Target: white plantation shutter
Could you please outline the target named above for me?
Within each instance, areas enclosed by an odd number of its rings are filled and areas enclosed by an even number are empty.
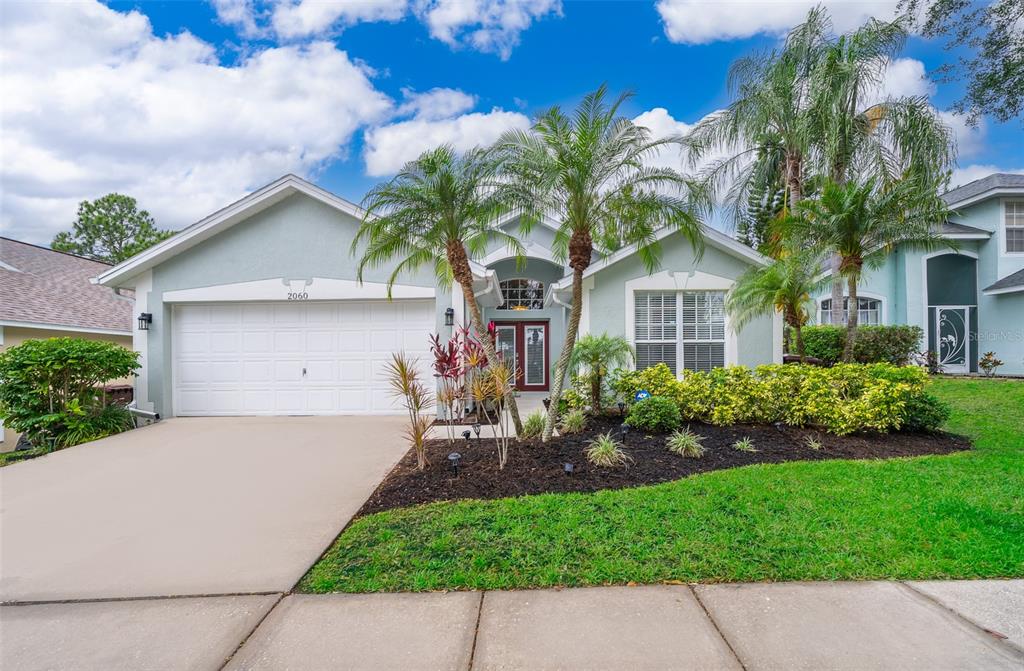
[[[675,292],[637,292],[634,296],[634,338],[636,350],[636,364],[638,371],[664,362],[675,374],[677,365],[676,358],[677,344],[677,296]]]
[[[725,312],[724,305],[725,293],[716,291],[702,291],[698,292],[683,292],[682,297],[682,319],[683,365],[684,370],[705,371],[725,365]]]

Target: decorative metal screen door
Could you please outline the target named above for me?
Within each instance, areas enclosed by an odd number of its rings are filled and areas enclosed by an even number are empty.
[[[935,307],[935,332],[933,342],[939,363],[945,372],[954,373],[967,373],[969,365],[969,355],[970,345],[969,341],[970,327],[969,323],[970,313],[968,307]]]

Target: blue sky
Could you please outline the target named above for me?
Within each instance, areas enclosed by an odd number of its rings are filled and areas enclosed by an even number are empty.
[[[4,111],[2,213],[3,234],[44,243],[72,222],[76,202],[115,190],[136,196],[167,227],[180,228],[285,172],[296,172],[353,201],[431,141],[486,142],[508,126],[524,126],[535,112],[552,105],[573,106],[580,96],[605,81],[613,91],[635,91],[625,113],[649,121],[655,131],[680,131],[728,103],[725,75],[734,58],[775,45],[784,29],[799,19],[812,3],[801,0],[713,2],[665,0],[659,3],[532,0],[360,0],[334,6],[329,2],[218,0],[211,2],[114,2],[106,4],[6,3],[0,22],[5,67],[0,75],[4,96],[25,101]],[[948,116],[961,141],[960,182],[994,170],[1024,170],[1021,120],[999,125],[987,120],[974,132]],[[889,92],[927,95],[940,112],[960,95],[959,84],[934,86],[920,76],[951,58],[938,44],[915,38],[910,40],[885,87]],[[890,12],[894,1],[833,4],[837,28],[848,29],[870,14]]]

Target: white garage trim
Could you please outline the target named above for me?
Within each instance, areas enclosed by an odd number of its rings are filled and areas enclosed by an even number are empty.
[[[163,302],[209,302],[319,300],[367,300],[388,299],[387,283],[365,282],[361,284],[354,280],[350,280],[314,277],[310,280],[279,278],[163,292]],[[391,299],[435,298],[436,288],[396,284],[391,287]]]
[[[173,414],[185,416],[399,414],[403,411],[393,398],[385,378],[385,368],[393,352],[401,350],[420,361],[421,379],[430,386],[431,380],[428,336],[437,326],[434,300],[407,299],[391,301],[302,301],[199,303],[175,304],[172,309],[172,390]]]

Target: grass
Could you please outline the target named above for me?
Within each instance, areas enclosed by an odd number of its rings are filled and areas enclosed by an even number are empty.
[[[44,448],[30,448],[32,449],[19,451],[0,452],[0,468],[5,466],[24,461],[50,453],[51,451]]]
[[[954,455],[871,461],[794,462],[713,472],[655,486],[584,494],[551,494],[499,500],[440,503],[380,513],[354,521],[304,579],[299,588],[311,592],[476,589],[625,583],[867,579],[1024,577],[1024,383],[1016,381],[938,379],[931,390],[955,407],[947,429],[974,437],[977,449]]]

